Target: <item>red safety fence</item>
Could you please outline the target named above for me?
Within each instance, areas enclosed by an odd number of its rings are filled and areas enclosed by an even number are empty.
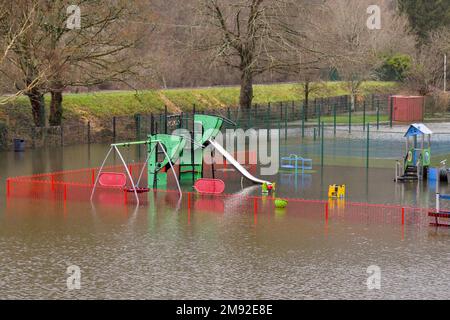
[[[428,209],[402,206],[398,205],[384,205],[365,203],[358,203],[341,200],[328,200],[288,199],[288,206],[284,209],[276,209],[273,196],[256,196],[236,194],[202,195],[192,192],[184,192],[181,201],[177,190],[152,190],[147,193],[137,194],[141,204],[149,204],[157,198],[161,200],[164,205],[202,212],[219,213],[240,212],[257,214],[268,213],[280,213],[290,215],[300,215],[307,218],[320,219],[326,222],[331,221],[350,221],[358,223],[364,223],[395,224],[399,225],[428,223]],[[12,178],[8,178],[6,182],[6,192],[8,198],[30,198],[59,201],[89,201],[99,168],[85,169],[66,171]],[[103,187],[98,184],[94,199],[98,204],[117,205],[132,204],[136,203],[135,195],[118,187]],[[136,183],[143,164],[131,164],[129,169]],[[106,172],[124,172],[123,165],[104,167]],[[147,173],[145,169],[142,180],[143,185],[147,185]],[[175,185],[172,175],[168,174],[169,185]]]

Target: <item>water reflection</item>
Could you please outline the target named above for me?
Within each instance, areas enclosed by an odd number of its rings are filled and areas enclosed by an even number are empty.
[[[304,176],[273,177],[273,181],[278,181],[277,196],[326,199],[328,184],[347,184],[348,199],[328,202],[329,215],[305,204],[294,210],[267,210],[273,207],[273,198],[263,196],[255,209],[250,199],[244,202],[225,197],[219,199],[192,195],[190,208],[186,197],[180,199],[177,193],[149,192],[144,206],[124,205],[123,199],[105,197],[94,202],[58,202],[35,199],[1,198],[0,231],[0,298],[150,298],[265,299],[354,298],[358,299],[407,298],[450,299],[448,288],[450,277],[444,268],[435,267],[447,265],[450,230],[430,228],[425,225],[377,223],[367,219],[352,220],[344,209],[346,201],[369,201],[375,203],[400,203],[424,206],[433,205],[434,186],[428,183],[395,184],[392,180],[394,170],[335,167],[327,167]],[[28,151],[21,156],[8,152],[0,158],[0,169],[2,177],[51,171],[81,168],[101,162],[106,150],[106,146],[92,145],[90,154],[86,146],[65,148],[63,153],[52,150]],[[261,187],[253,186],[242,189],[240,177],[228,170],[227,189],[246,197],[261,196]],[[367,265],[379,265],[383,275],[382,291],[369,292],[365,286]],[[67,292],[65,270],[72,263],[82,268],[82,290],[75,292]]]

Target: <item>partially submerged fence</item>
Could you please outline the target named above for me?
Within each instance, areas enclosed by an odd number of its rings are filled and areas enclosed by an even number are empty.
[[[288,206],[284,209],[275,208],[273,196],[259,196],[242,193],[215,195],[202,195],[194,193],[189,190],[183,191],[182,198],[176,190],[152,190],[147,193],[139,194],[140,203],[146,205],[160,205],[170,207],[177,210],[187,210],[189,214],[193,212],[254,214],[255,222],[260,214],[280,214],[295,215],[319,220],[325,223],[332,221],[342,221],[369,224],[419,225],[428,224],[427,209],[396,205],[384,205],[365,203],[358,203],[341,200],[326,200],[288,199]],[[30,198],[61,202],[65,203],[69,201],[89,201],[99,168],[84,169],[41,174],[23,177],[9,178],[6,182],[7,204],[15,199]],[[134,196],[120,188],[113,188],[99,187],[93,201],[100,205],[135,205]],[[142,164],[131,164],[130,169],[133,175],[137,175]],[[106,169],[111,172],[123,172],[123,166],[111,166]]]

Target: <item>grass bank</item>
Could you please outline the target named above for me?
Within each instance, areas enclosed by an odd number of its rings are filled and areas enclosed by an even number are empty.
[[[90,121],[93,130],[98,131],[109,125],[109,120],[113,116],[131,116],[137,114],[161,113],[166,105],[171,113],[183,111],[191,111],[194,104],[198,110],[232,107],[237,107],[239,100],[239,87],[212,87],[208,88],[192,88],[137,91],[106,91],[87,93],[65,93],[63,101],[64,115],[64,125],[75,125],[84,124]],[[301,83],[282,83],[284,84],[254,85],[254,104],[261,104],[274,103],[284,101],[303,101],[303,91]],[[6,105],[0,106],[0,122],[3,122],[10,132],[19,131],[32,126],[31,108],[27,97],[23,96]],[[317,86],[315,91],[311,94],[310,99],[340,96],[349,94],[344,82],[328,82]],[[373,81],[363,83],[360,93],[365,95],[375,93],[383,94],[395,92],[398,88],[398,84],[391,82],[377,82]],[[47,109],[51,101],[48,94],[45,98]],[[339,117],[338,123],[346,123],[345,117]],[[351,122],[358,122],[357,117]]]
[[[127,115],[157,113],[164,110],[164,105],[168,106],[170,112],[191,111],[194,103],[199,110],[238,106],[239,87],[212,87],[207,88],[172,89],[164,90],[129,91],[94,92],[90,93],[65,93],[63,102],[65,122],[75,122],[98,119],[109,118],[113,116],[123,116]],[[255,85],[254,90],[254,103],[263,104],[284,101],[303,101],[303,92],[302,85],[297,83],[289,83],[287,84]],[[31,113],[28,99],[20,96],[15,102],[0,107],[0,119],[8,119],[8,123],[17,119],[31,121]],[[345,83],[339,82],[330,82],[322,85],[311,95],[311,99],[344,95],[348,94]],[[397,87],[396,83],[388,82],[365,82],[361,89],[362,94],[383,93],[391,93],[396,91]],[[49,96],[46,96],[47,106],[49,103]]]

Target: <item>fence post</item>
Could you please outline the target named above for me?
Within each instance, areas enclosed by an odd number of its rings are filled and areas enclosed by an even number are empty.
[[[295,120],[295,103],[296,102],[292,101],[291,111],[292,115],[292,119]]]
[[[377,130],[379,130],[380,122],[380,103],[378,99],[377,104]]]
[[[180,115],[178,128],[180,129],[183,128],[184,114],[184,112],[181,112]]]
[[[155,128],[154,123],[154,116],[152,112],[150,115],[150,134],[153,135],[154,133]]]
[[[36,130],[34,124],[31,128],[32,144],[32,146],[33,150],[36,146],[35,138],[36,134]]]
[[[321,166],[323,169],[324,163],[324,124],[322,121],[321,126],[320,130],[321,128]]]
[[[283,102],[280,102],[280,112],[278,122],[279,129],[281,129],[281,122],[283,118]]]
[[[136,136],[136,139],[139,140],[140,140],[140,136],[141,128],[140,129],[141,123],[141,118],[140,114],[136,114],[135,117]]]
[[[117,117],[113,116],[113,140],[115,143],[116,139],[116,118]]]
[[[305,104],[303,101],[302,106],[302,138],[304,138],[305,134],[305,115],[306,117],[305,112]]]
[[[351,104],[347,104],[347,105],[349,109],[349,133],[351,133],[351,129],[352,113],[352,106]]]
[[[168,114],[168,110],[167,105],[165,105],[164,114],[164,133],[167,134],[168,132],[168,120],[167,122]]]
[[[92,144],[91,143],[91,125],[90,121],[88,121],[87,126],[87,133],[88,145]]]
[[[321,109],[320,111],[321,107],[320,102],[319,103],[317,106],[316,100],[315,98],[316,111],[316,114],[318,123],[318,127],[319,131],[318,132],[318,136],[322,135],[321,134],[321,128],[320,130],[321,126]]]
[[[271,124],[270,126],[271,122],[270,120],[271,114],[271,104],[269,101],[268,105],[267,114],[267,129],[271,130],[269,129],[271,129]]]
[[[367,133],[366,150],[366,167],[368,170],[369,166],[369,161],[370,143],[370,123],[368,123],[367,126]]]
[[[366,117],[366,102],[364,97],[363,108],[363,131],[365,131]]]
[[[61,146],[64,146],[64,128],[62,124],[60,126],[60,140]]]
[[[391,97],[389,97],[390,101],[390,128],[394,127],[393,126],[393,98]]]
[[[288,105],[286,105],[285,108],[285,116],[284,114],[285,120],[285,141],[287,140],[288,126],[287,127],[288,119]]]
[[[334,126],[334,136],[336,136],[337,130],[337,119],[336,104],[333,105],[333,110]]]

